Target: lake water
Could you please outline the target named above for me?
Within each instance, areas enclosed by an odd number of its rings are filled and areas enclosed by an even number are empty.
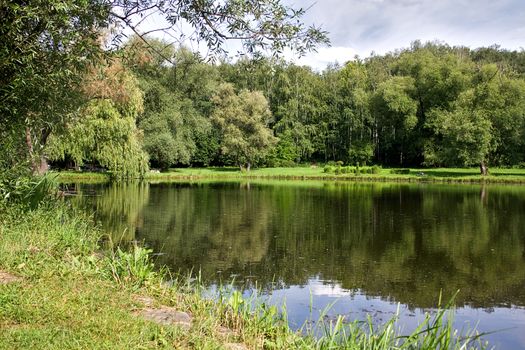
[[[115,240],[139,240],[155,250],[158,264],[166,265],[176,272],[197,274],[200,270],[203,281],[211,287],[232,282],[248,294],[253,287],[261,288],[277,304],[286,303],[291,326],[297,328],[310,319],[316,319],[322,309],[334,302],[327,316],[345,315],[349,319],[365,319],[368,313],[376,323],[391,319],[399,306],[400,324],[407,332],[423,319],[423,315],[437,306],[440,293],[446,302],[457,291],[456,327],[476,327],[481,331],[502,330],[485,338],[502,350],[525,348],[525,187],[511,186],[452,185],[321,182],[262,181],[247,182],[154,183],[99,185],[72,185],[82,195],[72,199],[94,214]]]

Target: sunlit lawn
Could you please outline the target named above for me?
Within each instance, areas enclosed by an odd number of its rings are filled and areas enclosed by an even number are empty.
[[[336,179],[345,180],[359,179],[363,180],[421,181],[448,182],[452,181],[461,182],[494,182],[525,183],[525,169],[495,168],[489,168],[489,176],[485,177],[480,176],[479,168],[410,168],[409,174],[400,174],[389,168],[381,168],[377,174],[368,174],[363,171],[358,175],[351,173],[346,174],[326,173],[323,166],[309,166],[265,168],[253,168],[249,171],[240,171],[239,167],[173,168],[163,172],[150,171],[146,175],[146,179],[159,181],[192,178],[255,178],[260,177],[282,179],[321,179],[332,180]],[[110,176],[106,173],[72,172],[57,172],[59,182],[102,182],[110,180]]]
[[[311,176],[332,177],[336,176],[345,177],[355,177],[355,174],[348,174],[336,175],[332,173],[325,173],[323,167],[314,167],[308,166],[306,167],[266,168],[254,168],[249,172],[242,172],[236,167],[185,168],[174,168],[165,173],[151,174],[160,176],[167,175],[194,176],[274,176],[295,176],[299,177],[306,176]],[[376,177],[425,177],[450,178],[481,177],[480,172],[478,168],[410,168],[410,174],[393,174],[389,168],[384,168],[377,174],[361,174],[357,176]],[[525,177],[525,169],[491,168],[489,177]]]

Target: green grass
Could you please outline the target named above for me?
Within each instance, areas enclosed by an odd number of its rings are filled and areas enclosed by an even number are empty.
[[[216,330],[224,323],[224,317],[217,313],[214,302],[200,297],[199,289],[184,283],[174,283],[173,287],[165,287],[163,273],[154,270],[146,249],[135,246],[129,254],[120,250],[106,252],[105,258],[92,253],[99,249],[98,243],[101,233],[93,228],[87,219],[63,207],[23,212],[9,208],[3,214],[0,229],[0,269],[22,277],[22,282],[0,286],[0,349],[76,349],[80,348],[95,349],[193,348],[200,349],[219,349],[227,342],[241,342],[254,347],[260,340],[260,333],[254,329],[234,330],[226,337]],[[134,299],[138,294],[153,297],[156,305],[169,305],[193,315],[194,323],[190,333],[175,326],[160,326],[134,316],[134,311],[142,306]]]
[[[191,179],[282,179],[307,180],[318,180],[373,181],[406,182],[464,183],[501,183],[518,184],[525,183],[525,169],[514,169],[494,168],[490,169],[490,176],[480,176],[478,168],[442,168],[424,169],[410,168],[408,174],[397,174],[395,169],[385,169],[381,168],[377,174],[353,173],[348,174],[325,173],[323,167],[311,167],[270,168],[256,168],[248,172],[241,172],[238,168],[228,167],[193,168],[177,168],[164,172],[159,173],[151,172],[146,175],[146,179],[152,181],[165,181]],[[109,176],[99,173],[58,172],[58,179],[62,182],[98,182],[109,181]]]
[[[49,174],[56,177],[60,182],[65,183],[71,183],[75,182],[80,181],[87,183],[101,183],[110,181],[111,177],[109,173],[95,172],[70,171],[60,171],[58,172],[54,171],[50,171]]]
[[[173,279],[162,270],[155,269],[149,256],[150,250],[134,245],[129,252],[118,249],[96,254],[102,233],[92,225],[89,219],[61,205],[49,205],[30,211],[4,206],[0,221],[0,269],[21,277],[22,281],[0,286],[0,349],[138,349],[161,348],[222,349],[229,343],[241,343],[252,349],[332,349],[336,348],[357,349],[465,349],[482,347],[473,333],[462,335],[453,330],[450,316],[445,309],[426,319],[414,333],[407,337],[400,336],[394,319],[377,328],[370,322],[344,322],[341,317],[334,323],[318,322],[315,327],[304,326],[302,333],[294,333],[287,326],[285,311],[280,314],[275,306],[269,306],[257,300],[245,300],[238,291],[227,294],[215,301],[202,297],[203,287],[184,278]],[[154,305],[166,305],[192,314],[193,322],[190,331],[174,326],[162,326],[137,318],[133,313],[142,307],[136,296],[148,296],[154,299]],[[164,282],[168,279],[172,282],[169,286]]]

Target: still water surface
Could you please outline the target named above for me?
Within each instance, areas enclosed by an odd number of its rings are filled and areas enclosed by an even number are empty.
[[[299,327],[307,320],[316,318],[321,310],[335,301],[327,316],[344,315],[351,319],[365,319],[369,313],[376,322],[387,321],[400,308],[400,324],[407,332],[423,319],[424,313],[436,307],[441,290],[445,301],[458,290],[456,320],[456,327],[476,327],[482,331],[504,330],[485,337],[500,349],[525,349],[525,187],[501,186],[378,184],[270,181],[266,182],[221,182],[120,184],[106,185],[74,185],[81,195],[73,200],[92,212],[115,239],[142,241],[159,253],[157,262],[182,273],[201,271],[203,281],[211,286],[232,281],[247,293],[255,286],[264,290],[277,305],[286,302],[291,327]],[[310,314],[310,300],[314,309]]]

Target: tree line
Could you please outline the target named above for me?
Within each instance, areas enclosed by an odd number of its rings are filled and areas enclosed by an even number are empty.
[[[48,160],[59,166],[79,166],[89,164],[106,169],[120,177],[141,176],[151,167],[165,169],[176,166],[233,165],[248,169],[252,166],[292,166],[296,164],[337,161],[350,165],[375,164],[386,166],[479,166],[482,174],[487,174],[489,166],[522,166],[525,160],[525,52],[505,50],[495,46],[473,50],[437,42],[414,42],[409,48],[329,66],[321,72],[285,61],[277,56],[263,56],[258,49],[268,49],[277,54],[288,46],[302,53],[328,40],[321,30],[293,24],[303,12],[294,12],[275,1],[249,2],[238,8],[240,2],[228,1],[214,9],[198,7],[213,5],[180,0],[178,10],[153,1],[136,3],[99,1],[55,1],[22,5],[8,2],[0,7],[2,17],[8,19],[0,27],[2,41],[0,105],[2,155],[0,167],[8,171],[29,160],[33,173],[45,172]],[[171,22],[183,17],[200,31],[211,52],[221,52],[223,40],[240,38],[250,55],[233,61],[214,54],[212,61],[184,47],[138,35],[109,52],[100,29],[110,27],[119,21],[136,30],[129,18],[149,9],[148,4],[157,7]],[[255,13],[259,14],[253,24],[244,21]],[[258,40],[245,40],[247,33]],[[236,21],[227,26],[222,21]]]
[[[292,166],[298,163],[340,161],[351,165],[372,163],[387,166],[479,166],[482,174],[486,174],[489,166],[523,166],[525,158],[525,52],[509,51],[496,46],[472,50],[465,47],[453,47],[439,42],[413,43],[410,48],[362,59],[357,58],[342,65],[334,63],[321,72],[280,59],[263,58],[209,63],[198,54],[183,47],[177,48],[154,38],[147,43],[156,50],[149,50],[139,38],[134,38],[125,47],[119,60],[113,60],[101,72],[103,80],[93,83],[93,77],[88,78],[84,88],[112,104],[89,109],[85,118],[67,133],[52,140],[48,153],[51,160],[69,160],[75,163],[96,162],[108,168],[112,167],[101,152],[113,152],[113,148],[126,147],[129,159],[121,159],[122,167],[147,166],[146,158],[152,167],[234,165],[248,168],[252,165],[265,166]],[[84,147],[82,139],[97,135],[91,147]],[[105,140],[103,130],[107,131],[107,137],[121,140]],[[111,108],[116,108],[115,116],[111,117]]]

